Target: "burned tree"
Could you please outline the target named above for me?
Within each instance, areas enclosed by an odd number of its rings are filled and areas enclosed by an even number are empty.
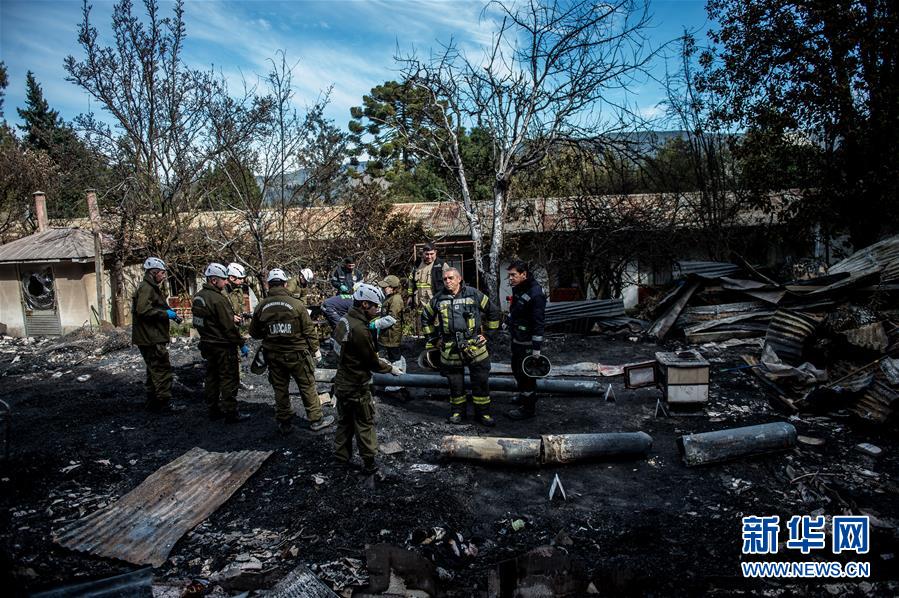
[[[310,264],[315,241],[336,216],[329,216],[326,211],[305,209],[334,204],[346,181],[342,166],[346,143],[345,135],[323,116],[329,99],[327,91],[302,114],[295,108],[293,69],[281,51],[264,80],[266,118],[258,120],[242,119],[236,123],[228,106],[212,112],[211,122],[218,142],[224,149],[216,158],[200,186],[203,207],[209,211],[201,218],[200,226],[206,238],[215,250],[248,267],[261,282],[269,268],[278,267],[294,270]],[[240,123],[251,128],[241,130]]]
[[[241,105],[229,100],[226,86],[214,74],[191,69],[184,62],[182,56],[186,34],[183,1],[175,2],[172,16],[162,17],[156,0],[144,0],[145,16],[141,18],[133,13],[131,0],[121,0],[114,6],[111,26],[114,45],[101,45],[98,31],[91,20],[91,6],[85,2],[78,37],[83,57],[67,56],[64,65],[69,79],[98,103],[107,116],[104,120],[92,113],[80,115],[75,122],[91,145],[113,169],[116,185],[101,191],[101,196],[115,219],[114,230],[116,263],[121,263],[134,246],[135,234],[140,231],[142,245],[148,250],[163,256],[178,258],[176,242],[185,236],[197,207],[195,189],[200,176],[224,148],[210,126],[210,114],[226,105],[241,108],[231,112],[231,118],[238,122],[234,130],[251,131],[250,127],[238,121],[252,121],[264,115],[264,107],[248,96]],[[125,296],[120,276],[113,296]]]
[[[412,85],[428,93],[428,107],[433,123],[418,139],[407,136],[420,152],[432,156],[455,175],[459,200],[470,226],[478,267],[484,267],[484,253],[487,249],[486,279],[492,296],[497,297],[500,259],[505,238],[504,228],[509,208],[510,193],[516,174],[535,168],[560,140],[589,137],[609,128],[622,104],[611,96],[627,89],[651,56],[643,34],[648,18],[645,4],[628,0],[602,4],[589,0],[544,3],[532,0],[523,4],[490,3],[486,9],[498,12],[498,27],[492,45],[477,59],[469,58],[452,42],[429,60],[411,56],[402,60],[404,78]],[[492,200],[485,224],[472,198],[471,183],[460,148],[459,137],[465,126],[486,128],[493,140],[493,181]]]

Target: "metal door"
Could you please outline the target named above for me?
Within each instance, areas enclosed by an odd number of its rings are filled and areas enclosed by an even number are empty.
[[[54,273],[51,266],[46,266],[23,267],[19,268],[25,329],[26,336],[60,336],[62,331],[56,294]]]

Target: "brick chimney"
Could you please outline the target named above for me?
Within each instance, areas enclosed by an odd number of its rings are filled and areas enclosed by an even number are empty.
[[[35,213],[38,227],[38,232],[43,232],[49,229],[49,224],[46,205],[46,196],[44,192],[40,191],[36,191],[33,193]]]

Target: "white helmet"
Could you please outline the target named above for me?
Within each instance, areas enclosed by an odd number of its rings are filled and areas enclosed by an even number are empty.
[[[244,268],[241,264],[235,263],[230,263],[227,268],[227,272],[228,276],[232,276],[236,278],[246,278],[246,272]]]
[[[159,258],[155,257],[148,257],[143,264],[143,268],[146,272],[146,270],[157,269],[165,271],[167,269],[164,261]]]
[[[314,274],[312,270],[308,268],[303,268],[300,272],[301,276],[305,279],[307,283],[312,281],[314,278]]]
[[[204,272],[204,277],[216,277],[224,279],[227,279],[228,274],[225,266],[221,264],[217,263],[209,263]]]
[[[278,281],[286,282],[289,278],[283,270],[278,268],[274,268],[269,271],[267,277],[267,282]]]
[[[384,300],[384,295],[380,288],[370,284],[364,283],[358,285],[358,286],[353,294],[353,299],[357,301],[368,301],[374,304],[380,305]]]

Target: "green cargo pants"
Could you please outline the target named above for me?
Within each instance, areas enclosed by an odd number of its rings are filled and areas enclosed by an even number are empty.
[[[378,447],[377,437],[374,422],[374,416],[375,410],[370,391],[366,390],[361,396],[357,395],[351,398],[343,397],[338,389],[336,398],[338,415],[335,437],[335,455],[338,461],[349,462],[352,457],[352,441],[355,436],[357,446],[360,456],[366,464],[374,461]]]
[[[205,379],[205,399],[207,406],[210,410],[219,410],[226,415],[236,414],[238,410],[237,399],[239,380],[239,365],[236,347],[232,344],[205,344],[201,342],[200,347],[201,354],[207,361],[207,367]]]
[[[282,353],[266,351],[265,357],[268,368],[268,378],[273,388],[275,401],[276,420],[280,422],[290,421],[294,415],[289,395],[289,385],[291,379],[295,380],[298,386],[305,410],[307,419],[311,422],[316,422],[322,418],[322,411],[315,380],[315,368],[312,358],[308,353],[295,351]]]
[[[170,403],[173,377],[167,344],[160,343],[149,345],[139,345],[138,347],[146,365],[146,378],[145,385],[147,393],[146,405],[151,408],[164,407]]]

